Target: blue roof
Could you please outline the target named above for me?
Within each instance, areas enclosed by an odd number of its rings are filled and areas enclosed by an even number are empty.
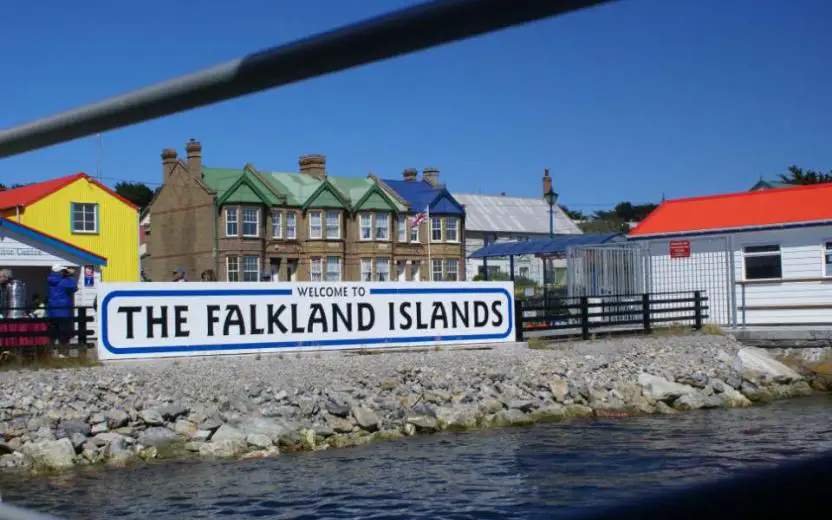
[[[469,258],[481,258],[532,255],[550,255],[565,254],[568,247],[597,245],[612,241],[619,237],[623,237],[622,233],[608,233],[604,234],[590,234],[557,236],[552,239],[546,239],[506,242],[498,242],[484,247],[471,254]]]
[[[5,232],[12,236],[12,238],[25,238],[38,244],[40,248],[65,253],[92,265],[107,266],[107,258],[75,246],[57,238],[24,225],[5,218],[0,218],[0,227],[5,228]]]
[[[435,187],[425,181],[383,180],[385,184],[398,193],[398,195],[406,201],[414,212],[421,212],[430,207],[430,212],[455,215],[464,216],[465,212],[463,206],[443,187]]]

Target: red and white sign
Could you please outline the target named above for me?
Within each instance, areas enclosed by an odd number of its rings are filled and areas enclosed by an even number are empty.
[[[669,253],[671,258],[689,258],[691,254],[691,245],[689,240],[671,240],[669,243]]]

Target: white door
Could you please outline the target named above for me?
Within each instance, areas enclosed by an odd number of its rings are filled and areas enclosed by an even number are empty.
[[[421,280],[421,275],[420,270],[421,266],[421,262],[417,260],[413,260],[411,265],[412,273],[412,280],[417,282]]]

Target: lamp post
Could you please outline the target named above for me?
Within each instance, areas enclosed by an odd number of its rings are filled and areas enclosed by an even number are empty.
[[[548,189],[544,194],[544,199],[549,207],[549,238],[554,240],[554,207],[558,199],[558,193],[551,188],[551,180],[548,184]],[[544,308],[548,309],[549,304],[548,291],[548,275],[550,259],[544,258],[544,275],[543,279],[544,283]],[[548,177],[548,169],[546,172],[546,177]]]

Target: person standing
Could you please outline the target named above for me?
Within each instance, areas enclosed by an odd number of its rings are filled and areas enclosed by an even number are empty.
[[[62,346],[68,345],[74,334],[73,320],[74,302],[74,296],[78,288],[74,268],[60,264],[55,264],[48,278],[47,309],[47,315],[52,322],[57,343]]]
[[[186,282],[186,273],[185,269],[181,267],[177,267],[173,272],[173,276],[172,281],[175,282]]]

